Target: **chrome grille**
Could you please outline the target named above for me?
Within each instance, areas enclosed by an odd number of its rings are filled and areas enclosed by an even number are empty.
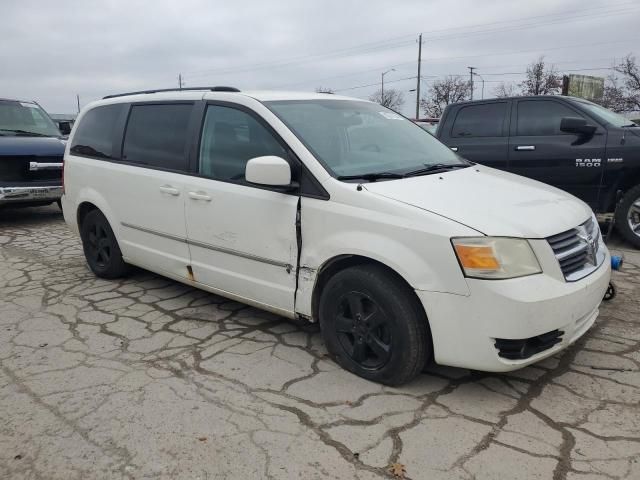
[[[570,230],[548,237],[547,240],[552,249],[566,280],[569,281],[574,281],[584,277],[594,270],[601,264],[604,257],[604,253],[600,251],[600,229],[595,219],[591,218],[586,222],[579,226]]]

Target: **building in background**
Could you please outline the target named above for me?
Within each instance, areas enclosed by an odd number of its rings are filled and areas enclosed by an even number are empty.
[[[572,74],[564,77],[563,78],[562,94],[577,97],[583,98],[590,101],[599,102],[602,100],[604,93],[605,78],[601,77]]]

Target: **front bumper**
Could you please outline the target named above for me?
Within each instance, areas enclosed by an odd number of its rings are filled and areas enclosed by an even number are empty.
[[[9,187],[0,187],[0,205],[14,203],[40,202],[45,201],[54,201],[60,199],[63,191],[63,187],[59,185],[53,185],[51,186],[31,186]]]
[[[593,325],[598,314],[598,308],[607,289],[611,277],[610,255],[604,246],[606,255],[604,261],[596,271],[576,282],[568,282],[546,273],[508,280],[487,280],[467,279],[470,295],[466,296],[436,292],[416,291],[427,313],[432,335],[435,361],[439,364],[485,371],[501,372],[514,370],[529,365],[552,355],[574,343]],[[560,342],[526,359],[509,359],[501,357],[495,345],[497,339],[527,339],[548,333],[558,329],[563,332]]]

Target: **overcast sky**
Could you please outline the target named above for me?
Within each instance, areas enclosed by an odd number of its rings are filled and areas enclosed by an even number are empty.
[[[614,59],[638,51],[640,46],[640,0],[485,0],[314,1],[292,0],[250,1],[159,0],[151,1],[24,0],[3,2],[0,50],[0,97],[38,100],[50,113],[75,112],[77,93],[82,105],[108,94],[133,90],[178,86],[178,73],[184,76],[185,86],[232,85],[242,89],[279,89],[311,91],[320,86],[334,88],[338,93],[366,99],[380,85],[352,88],[379,83],[382,71],[396,68],[385,76],[385,87],[403,91],[406,103],[402,111],[411,115],[414,111],[417,62],[417,34],[423,32],[422,88],[424,92],[434,79],[449,74],[468,75],[467,66],[474,66],[485,79],[485,97],[490,96],[498,81],[520,81],[527,64],[542,54],[561,71],[607,76]],[[481,97],[482,82],[476,78],[475,98]]]

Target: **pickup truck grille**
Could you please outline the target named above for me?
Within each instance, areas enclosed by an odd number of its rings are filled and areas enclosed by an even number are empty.
[[[577,227],[567,231],[548,237],[547,240],[552,249],[566,280],[571,281],[579,280],[590,273],[598,267],[604,255],[599,251],[600,237],[600,231],[599,227],[594,219],[589,219],[588,221]]]
[[[51,181],[52,184],[61,184],[62,178],[62,169],[57,167],[52,167],[51,164],[60,164],[64,161],[62,156],[42,156],[24,155],[22,156],[0,156],[0,183],[4,185],[31,182]],[[47,165],[47,168],[39,168],[35,165],[30,165],[34,162],[39,165]]]

